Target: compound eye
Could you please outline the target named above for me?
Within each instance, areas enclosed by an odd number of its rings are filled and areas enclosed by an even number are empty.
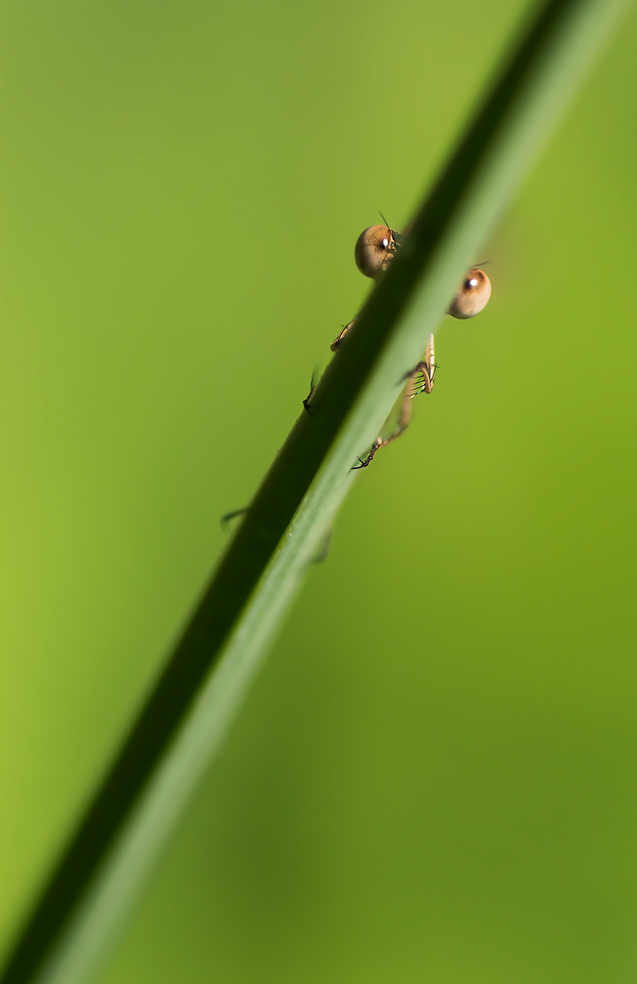
[[[491,293],[491,286],[489,278],[482,270],[474,268],[468,271],[448,311],[449,314],[458,319],[469,319],[480,313],[488,303]]]
[[[385,269],[393,257],[397,244],[391,229],[385,225],[376,225],[366,228],[356,241],[355,252],[355,259],[357,267],[362,274],[373,279],[377,276],[380,271]]]

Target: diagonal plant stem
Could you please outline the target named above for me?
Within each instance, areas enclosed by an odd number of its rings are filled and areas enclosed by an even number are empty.
[[[581,79],[631,0],[548,0],[532,18],[415,219],[396,260],[374,292],[312,396],[313,416],[302,412],[265,479],[110,770],[78,826],[8,958],[0,984],[43,982],[73,984],[87,979],[112,942],[145,878],[152,868],[219,743],[355,474],[349,470],[357,455],[370,446],[396,398],[406,371],[417,363],[429,334],[436,328],[461,275],[500,215]]]

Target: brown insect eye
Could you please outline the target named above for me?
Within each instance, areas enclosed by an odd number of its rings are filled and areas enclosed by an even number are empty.
[[[393,232],[387,225],[375,225],[366,229],[358,238],[355,248],[355,261],[360,272],[373,279],[387,266],[393,257],[398,244]]]
[[[470,269],[466,275],[448,311],[449,314],[458,319],[468,319],[480,313],[489,301],[491,290],[490,280],[481,269]]]

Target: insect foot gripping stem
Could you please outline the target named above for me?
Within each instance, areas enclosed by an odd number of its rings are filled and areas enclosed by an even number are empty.
[[[350,329],[353,325],[356,319],[354,318],[349,322],[341,328],[343,329],[331,345],[331,351],[336,352],[345,336]]]
[[[310,401],[316,387],[318,379],[318,369],[315,368],[312,374],[311,381],[310,390],[307,397],[302,401],[304,408],[311,417],[313,416],[312,411],[312,405]]]
[[[358,458],[359,464],[351,468],[350,470],[358,470],[362,468],[366,468],[372,461],[376,453],[385,443],[380,436],[374,443],[367,455],[364,459]]]

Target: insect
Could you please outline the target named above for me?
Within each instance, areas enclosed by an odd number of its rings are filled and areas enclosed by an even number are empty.
[[[402,434],[408,425],[411,415],[411,400],[420,393],[432,393],[435,375],[434,338],[431,334],[423,359],[406,376],[407,384],[400,400],[400,407],[395,428],[388,437],[378,437],[365,458],[361,459],[355,469],[366,467],[370,464],[378,450],[390,443]],[[385,219],[383,223],[366,228],[355,243],[355,263],[362,274],[377,280],[389,266],[403,242],[404,236],[391,228]],[[491,294],[491,286],[488,276],[477,266],[468,270],[449,307],[447,313],[458,319],[469,319],[481,312],[487,304]],[[343,327],[331,346],[331,351],[336,352],[355,323],[355,317]]]
[[[386,222],[366,228],[355,243],[355,260],[358,268],[365,276],[376,279],[387,269],[403,242],[405,236],[393,230]],[[471,267],[465,276],[447,312],[457,319],[469,319],[481,312],[487,304],[491,294],[490,280],[484,271],[476,267]],[[355,318],[346,324],[331,346],[331,350],[335,352],[355,322]]]

